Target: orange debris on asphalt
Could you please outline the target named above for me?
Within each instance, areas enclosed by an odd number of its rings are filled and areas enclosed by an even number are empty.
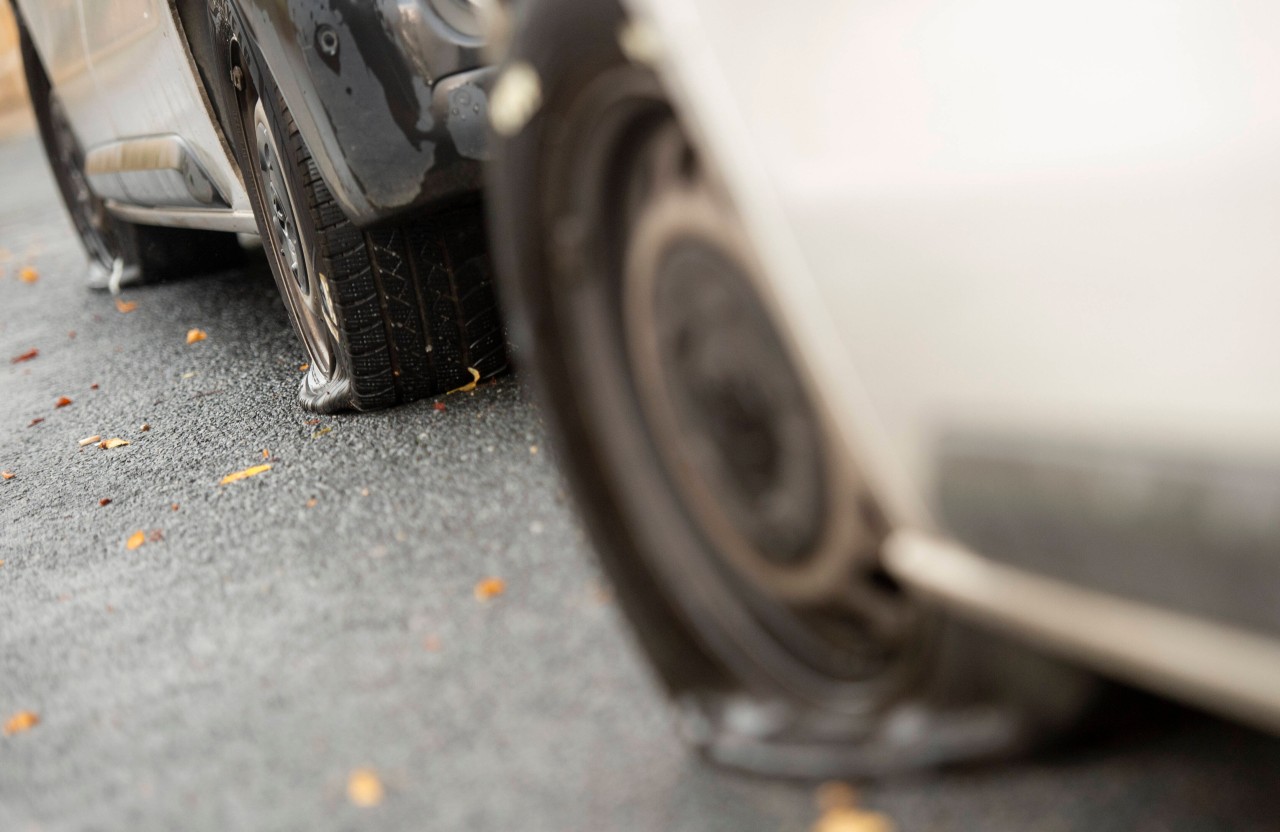
[[[251,467],[243,470],[226,475],[218,484],[225,485],[239,481],[247,478],[256,476],[272,469],[272,465],[268,463]]]
[[[490,577],[482,580],[475,586],[474,593],[477,600],[484,601],[502,594],[505,590],[505,583],[502,579],[494,577]]]
[[[384,797],[384,789],[376,772],[367,768],[361,768],[352,771],[349,776],[347,786],[347,795],[351,803],[360,807],[373,807],[381,803]]]
[[[446,395],[461,392],[470,392],[474,390],[481,377],[481,373],[476,369],[468,366],[467,370],[473,376],[470,382],[452,390],[448,391]]]
[[[3,730],[4,736],[9,736],[29,730],[35,726],[40,722],[40,717],[36,713],[24,710],[16,713],[6,721]]]

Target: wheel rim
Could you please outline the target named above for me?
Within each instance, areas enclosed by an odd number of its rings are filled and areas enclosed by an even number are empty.
[[[274,271],[283,297],[310,358],[309,377],[313,383],[331,378],[336,368],[338,330],[327,280],[317,267],[314,250],[298,220],[300,203],[285,168],[288,158],[261,100],[256,99],[252,110],[251,143],[266,246],[275,266]]]
[[[565,130],[581,140],[552,153],[546,181],[554,183],[548,234],[560,284],[550,290],[574,373],[599,401],[580,409],[597,413],[589,430],[602,436],[598,453],[614,458],[603,467],[628,472],[618,502],[636,505],[631,525],[661,581],[707,644],[740,675],[844,712],[864,710],[873,698],[858,693],[901,689],[919,669],[921,618],[903,596],[877,573],[872,556],[884,526],[856,476],[827,462],[829,455],[814,435],[830,433],[812,405],[758,294],[753,265],[740,256],[750,248],[694,157],[652,78],[629,67],[597,80]],[[626,496],[644,478],[679,495],[677,511],[688,519],[688,542],[646,526],[645,513],[661,495]],[[621,436],[619,413],[631,408],[640,414],[633,436]],[[765,450],[745,460],[737,444],[754,437]],[[602,338],[614,339],[614,355],[596,348]],[[727,482],[743,486],[724,500]],[[723,325],[707,325],[719,307]],[[645,475],[647,453],[657,461]],[[625,388],[611,377],[628,376]]]

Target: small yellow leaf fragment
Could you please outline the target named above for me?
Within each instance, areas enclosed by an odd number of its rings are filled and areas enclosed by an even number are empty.
[[[371,769],[361,768],[352,771],[349,776],[347,786],[347,794],[351,803],[360,807],[371,807],[379,805],[384,797],[384,790],[381,782],[376,772]]]
[[[192,328],[187,332],[186,339],[186,344],[192,344],[204,340],[208,337],[206,332],[204,330],[197,328]]]
[[[256,476],[270,470],[273,466],[269,463],[255,466],[236,472],[227,475],[220,480],[220,485],[225,485]]]
[[[16,476],[13,472],[5,470],[6,471],[0,471],[0,478],[7,480],[11,480]]]
[[[19,272],[18,276],[21,281],[28,284],[35,283],[39,278],[39,273],[34,267],[28,266],[24,266]]]
[[[82,439],[78,441],[78,445],[82,447],[102,441],[100,435],[94,435]]]
[[[130,313],[137,308],[137,302],[131,301],[127,301],[117,298],[115,301],[115,305],[119,313]]]
[[[494,577],[490,577],[482,580],[476,584],[474,591],[475,598],[480,601],[486,601],[502,594],[505,590],[505,583],[502,579]]]
[[[261,454],[263,459],[269,459],[270,455],[269,449],[263,448]]]
[[[144,531],[138,530],[129,537],[126,542],[126,549],[130,551],[134,551],[143,545],[146,541],[146,535]]]
[[[308,371],[310,367],[309,363],[303,363],[299,365],[298,370],[302,372]]]
[[[326,426],[315,431],[312,438],[315,439],[330,433],[332,431],[332,427]]]
[[[822,814],[812,828],[811,832],[895,832],[895,824],[884,814],[858,808],[856,792],[847,784],[835,782],[822,784],[817,793],[817,802],[822,810]]]
[[[132,444],[127,440],[120,438],[109,438],[98,443],[99,449],[108,450]]]
[[[481,373],[476,369],[472,367],[467,368],[473,379],[468,383],[462,386],[449,391],[448,394],[463,392],[469,392],[475,389],[477,383],[481,377]]]
[[[3,729],[3,735],[9,736],[29,730],[37,725],[40,721],[40,717],[35,712],[23,710],[16,713],[7,720]]]

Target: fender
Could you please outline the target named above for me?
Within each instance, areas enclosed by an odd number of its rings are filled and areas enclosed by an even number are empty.
[[[231,30],[231,14],[254,44],[279,88],[329,190],[353,222],[365,226],[479,190],[481,177],[480,161],[486,158],[487,94],[493,71],[482,65],[482,39],[451,13],[452,24],[437,10],[442,0],[215,0],[208,5],[214,34],[219,37]]]

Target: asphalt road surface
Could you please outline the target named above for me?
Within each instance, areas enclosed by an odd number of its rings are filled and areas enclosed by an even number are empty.
[[[31,710],[40,723],[0,739],[0,830],[156,829],[661,830],[807,830],[816,818],[812,786],[739,777],[708,767],[682,748],[673,721],[608,593],[557,473],[540,417],[517,377],[481,389],[386,412],[313,420],[293,399],[303,355],[264,267],[125,292],[131,313],[82,287],[83,257],[58,203],[38,147],[26,138],[0,147],[0,350],[0,469],[14,474],[0,488],[0,720]],[[1280,828],[1280,742],[1182,709],[1139,702],[1086,741],[1021,763],[925,775],[861,787],[864,803],[892,817],[899,830],[1090,830],[1272,830]],[[376,807],[353,805],[347,783],[357,769],[373,770],[385,793]],[[262,463],[264,448],[273,468],[255,477],[220,487],[224,475]],[[481,603],[473,590],[487,576],[504,580],[505,594]],[[112,451],[77,442],[91,435],[130,440]],[[36,283],[18,279],[24,264],[38,270]],[[34,347],[39,357],[12,365],[9,360]],[[186,344],[190,328],[207,331],[207,340]],[[131,551],[125,544],[139,530],[146,542]]]

